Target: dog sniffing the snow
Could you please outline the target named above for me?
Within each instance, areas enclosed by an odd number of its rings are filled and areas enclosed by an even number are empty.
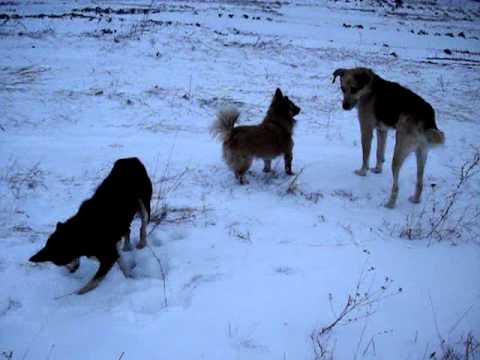
[[[343,96],[343,109],[348,111],[357,106],[360,125],[363,160],[361,168],[354,172],[360,176],[365,176],[369,168],[369,157],[374,128],[376,129],[377,141],[377,158],[376,165],[372,172],[381,174],[383,166],[387,134],[387,130],[392,128],[396,129],[396,139],[392,164],[393,184],[389,199],[385,205],[388,208],[394,208],[396,203],[399,191],[398,181],[400,169],[404,161],[411,152],[415,152],[417,163],[417,178],[415,192],[409,199],[412,203],[420,203],[423,186],[423,178],[425,165],[429,148],[435,145],[442,145],[445,140],[445,135],[436,125],[434,109],[429,103],[413,92],[397,83],[384,80],[370,69],[366,68],[355,68],[351,69],[336,69],[333,74],[333,83],[336,77],[340,77]]]
[[[293,175],[292,169],[293,149],[294,143],[292,137],[296,121],[293,116],[298,115],[301,109],[292,102],[288,97],[283,95],[281,90],[277,88],[267,113],[262,123],[250,126],[235,126],[240,114],[237,109],[228,109],[219,112],[216,120],[211,128],[211,132],[214,136],[218,136],[223,142],[223,158],[241,184],[247,183],[244,176],[256,157],[264,160],[264,172],[271,172],[271,160],[281,155],[284,156],[285,171],[289,175]]]
[[[131,277],[131,271],[119,255],[116,244],[125,237],[124,250],[130,250],[130,225],[136,213],[140,213],[141,219],[140,240],[136,248],[142,249],[146,244],[146,227],[150,217],[150,204],[152,193],[152,184],[144,166],[138,158],[117,159],[110,173],[99,186],[92,197],[82,203],[77,213],[64,223],[58,222],[55,231],[51,234],[44,247],[29,260],[33,262],[41,262],[50,261],[59,266],[66,266],[71,272],[75,272],[80,265],[80,256],[94,257],[99,260],[100,265],[96,273],[90,281],[76,293],[83,294],[97,287],[97,286],[117,261],[120,268],[126,277]]]

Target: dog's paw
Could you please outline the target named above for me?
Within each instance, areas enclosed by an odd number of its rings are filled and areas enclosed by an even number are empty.
[[[367,174],[367,169],[361,168],[362,169],[355,170],[354,173],[359,176],[366,176]]]
[[[144,248],[145,248],[146,244],[144,243],[138,243],[136,247],[136,249],[140,250]]]
[[[395,202],[389,201],[383,206],[386,208],[390,209],[394,209],[395,207]]]
[[[378,174],[382,173],[383,170],[382,167],[375,166],[377,167],[370,169],[371,171],[372,172],[376,174]]]
[[[68,270],[70,273],[74,273],[78,270],[79,266],[80,265],[78,265],[74,267],[69,267],[68,265],[66,266]]]
[[[71,273],[75,273],[77,271],[80,266],[80,261],[78,258],[76,259],[70,263],[64,266],[68,269],[68,271]]]
[[[286,174],[290,176],[296,175],[295,174],[293,171],[289,170],[290,171],[286,171]]]
[[[421,201],[419,200],[421,199],[414,196],[411,196],[408,198],[411,203],[415,204],[419,204]]]
[[[272,171],[271,168],[263,168],[263,172],[268,173]]]
[[[134,273],[133,273],[132,269],[130,269],[124,273],[125,278],[130,279],[134,279],[135,277]]]

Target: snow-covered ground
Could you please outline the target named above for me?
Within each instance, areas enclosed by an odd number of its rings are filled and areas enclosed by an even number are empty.
[[[430,218],[438,219],[460,180],[459,168],[474,157],[480,133],[480,5],[470,1],[406,2],[407,7],[396,9],[382,1],[311,1],[273,2],[240,1],[98,2],[0,1],[0,359],[322,359],[331,354],[337,359],[426,359],[435,351],[439,360],[441,341],[459,347],[469,332],[480,337],[480,248],[474,234],[479,230],[478,220],[469,221],[480,201],[480,182],[477,172],[461,185],[441,234],[417,238],[412,222],[428,233]],[[144,162],[155,185],[153,205],[157,215],[166,208],[166,219],[150,226],[149,248],[124,255],[134,267],[135,279],[125,279],[116,266],[97,289],[83,296],[67,295],[85,284],[97,268],[94,260],[82,259],[81,269],[73,275],[51,264],[34,265],[27,259],[43,245],[57,222],[69,218],[92,192],[118,157],[137,156]],[[384,174],[360,178],[352,173],[362,162],[356,113],[342,111],[339,85],[331,83],[331,74],[337,67],[368,66],[385,78],[402,83],[423,96],[437,110],[437,123],[447,136],[446,145],[429,153],[423,203],[415,206],[407,201],[414,188],[415,164],[413,155],[402,168],[399,201],[395,211],[383,208],[391,185],[390,164],[394,133],[390,133]],[[241,122],[253,124],[261,121],[277,86],[302,108],[295,133],[294,178],[284,176],[282,159],[274,162],[275,174],[263,174],[261,163],[255,163],[248,177],[250,184],[240,187],[221,159],[221,147],[207,132],[221,106],[234,104],[242,110]],[[340,317],[350,295],[349,313],[322,337],[321,330]]]

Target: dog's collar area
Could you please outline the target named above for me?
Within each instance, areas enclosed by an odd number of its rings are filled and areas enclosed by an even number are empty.
[[[291,127],[289,128],[283,125],[283,124],[279,122],[275,122],[272,124],[274,124],[289,134],[290,134],[293,132],[293,128],[295,125],[297,121],[292,117],[293,118],[287,118],[286,120],[291,122]]]

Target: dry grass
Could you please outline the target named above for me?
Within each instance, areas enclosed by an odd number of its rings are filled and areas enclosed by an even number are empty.
[[[13,351],[5,350],[7,351],[4,351],[0,352],[0,359],[5,360],[13,360],[13,355],[14,355]]]
[[[3,182],[17,200],[23,197],[26,192],[35,190],[39,187],[47,188],[44,182],[45,173],[40,167],[40,163],[36,163],[28,168],[22,168],[15,160],[11,160],[0,175],[0,182]]]
[[[15,67],[10,67],[8,66],[0,68],[0,91],[8,92],[11,91],[17,91],[30,90],[29,88],[32,84],[38,80],[40,76],[50,69],[47,67],[37,65],[29,65],[31,66]]]
[[[426,204],[420,212],[413,212],[407,215],[405,224],[400,229],[400,237],[410,239],[427,239],[439,241],[449,241],[455,245],[461,240],[467,241],[477,239],[480,232],[480,205],[472,199],[478,198],[478,194],[475,194],[476,189],[470,190],[471,183],[475,185],[480,173],[480,148],[474,148],[471,158],[464,162],[460,168],[456,169],[457,175],[457,180],[451,191],[445,195],[438,194],[434,183],[432,186],[430,195],[427,199]]]
[[[346,301],[339,313],[335,312],[333,304],[333,295],[329,293],[329,300],[334,320],[321,328],[313,331],[310,336],[313,347],[314,357],[315,360],[331,360],[335,358],[335,342],[334,336],[336,328],[348,325],[369,317],[374,314],[379,303],[388,298],[397,295],[402,292],[402,288],[391,289],[393,280],[388,277],[385,278],[383,283],[379,288],[372,290],[372,286],[366,284],[368,279],[368,274],[375,270],[372,266],[366,271],[362,272],[353,290],[348,296]],[[357,348],[357,354],[360,350],[360,346],[362,342],[365,329],[364,327]],[[366,345],[364,352],[368,351],[374,338],[373,336]]]
[[[466,336],[455,343],[449,343],[444,339],[442,339],[438,350],[433,352],[428,355],[428,359],[439,360],[475,360],[480,359],[480,343],[479,339],[474,337],[473,333],[468,333]]]

